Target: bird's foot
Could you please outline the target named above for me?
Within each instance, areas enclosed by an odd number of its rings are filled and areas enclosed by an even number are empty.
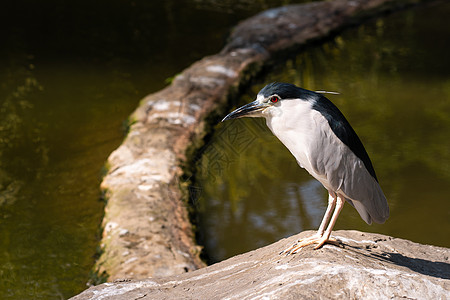
[[[335,245],[339,245],[340,243],[337,239],[329,237],[329,238],[323,236],[315,235],[313,236],[308,238],[302,239],[298,241],[293,245],[280,253],[280,255],[283,254],[288,255],[297,253],[300,249],[306,246],[313,244],[317,244],[314,248],[314,250],[321,248],[325,243],[333,244]]]

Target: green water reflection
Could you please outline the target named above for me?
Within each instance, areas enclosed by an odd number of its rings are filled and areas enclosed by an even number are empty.
[[[291,82],[311,90],[337,91],[342,94],[328,96],[344,113],[362,140],[373,162],[391,209],[391,216],[385,224],[368,226],[350,205],[345,206],[334,229],[353,229],[382,233],[423,243],[450,247],[450,75],[450,27],[446,25],[450,12],[450,5],[446,3],[437,6],[417,8],[378,19],[357,28],[349,29],[329,42],[309,49],[275,69],[240,98],[236,106],[251,101],[266,82],[275,81]],[[215,133],[197,163],[197,180],[200,238],[211,261],[217,261],[267,244],[303,230],[317,229],[326,207],[326,192],[307,172],[299,168],[290,153],[267,129],[262,119],[241,119],[216,125]]]
[[[123,137],[122,123],[145,95],[163,88],[166,80],[205,55],[217,53],[223,46],[230,28],[240,20],[266,8],[299,1],[274,0],[260,1],[161,0],[151,1],[142,0],[80,1],[43,1],[19,0],[2,3],[0,13],[0,131],[0,299],[59,299],[71,297],[85,288],[94,260],[103,208],[100,198],[99,187],[102,166],[108,156],[120,143]]]
[[[91,67],[59,65],[54,67],[38,63],[34,70],[17,68],[10,73],[1,73],[3,99],[0,110],[0,206],[1,210],[0,227],[1,242],[0,269],[1,279],[0,286],[1,298],[27,299],[31,298],[66,298],[85,286],[96,249],[99,223],[101,219],[103,206],[99,199],[98,185],[100,181],[101,169],[108,152],[115,147],[123,136],[120,127],[126,110],[131,110],[132,102],[127,104],[129,97],[135,93],[124,80],[121,84],[112,84],[121,76]]]

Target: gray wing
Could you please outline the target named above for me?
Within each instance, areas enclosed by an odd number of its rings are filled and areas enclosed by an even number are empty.
[[[316,120],[320,132],[322,138],[316,138],[312,144],[309,153],[312,170],[317,174],[310,173],[320,181],[326,188],[331,189],[338,194],[342,195],[358,212],[364,221],[370,225],[373,221],[377,223],[384,223],[389,215],[389,207],[385,196],[377,180],[369,173],[361,159],[356,156],[331,130],[327,130],[326,126],[329,126],[325,119],[321,118],[322,120]]]

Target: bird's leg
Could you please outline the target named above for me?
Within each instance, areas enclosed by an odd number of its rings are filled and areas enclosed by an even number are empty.
[[[344,204],[344,200],[339,196],[331,195],[330,193],[329,204],[327,210],[320,226],[317,234],[309,238],[300,241],[294,245],[282,252],[288,254],[293,254],[301,248],[311,244],[318,243],[313,249],[317,249],[321,247],[326,243],[339,244],[337,240],[333,238],[330,238],[331,232],[342,209]],[[334,208],[334,212],[328,225],[327,230],[323,231],[330,217],[333,208]]]
[[[322,236],[322,237],[318,243],[313,249],[317,249],[323,246],[326,242],[336,243],[338,242],[334,239],[330,239],[331,232],[344,205],[345,201],[345,200],[340,197],[342,196],[337,196],[336,206],[335,210],[326,230]]]
[[[318,230],[317,233],[312,236],[298,240],[297,242],[287,249],[281,252],[280,254],[285,253],[291,253],[292,249],[296,248],[299,244],[304,243],[310,241],[315,241],[318,239],[322,238],[324,232],[327,225],[329,221],[336,204],[336,194],[332,192],[329,192],[328,203],[328,205],[325,213]]]
[[[321,223],[317,232],[317,236],[318,236],[322,237],[325,230],[326,226],[328,223],[332,214],[332,212],[336,205],[336,194],[330,191],[328,201],[328,205],[325,213]]]

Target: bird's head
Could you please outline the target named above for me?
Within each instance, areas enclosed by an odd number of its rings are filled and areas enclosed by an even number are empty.
[[[221,122],[228,120],[244,117],[264,117],[268,118],[275,115],[280,115],[285,109],[289,109],[290,105],[282,105],[286,104],[286,100],[302,100],[307,101],[313,98],[315,93],[298,87],[292,84],[275,82],[267,85],[259,92],[255,100],[229,113]]]

